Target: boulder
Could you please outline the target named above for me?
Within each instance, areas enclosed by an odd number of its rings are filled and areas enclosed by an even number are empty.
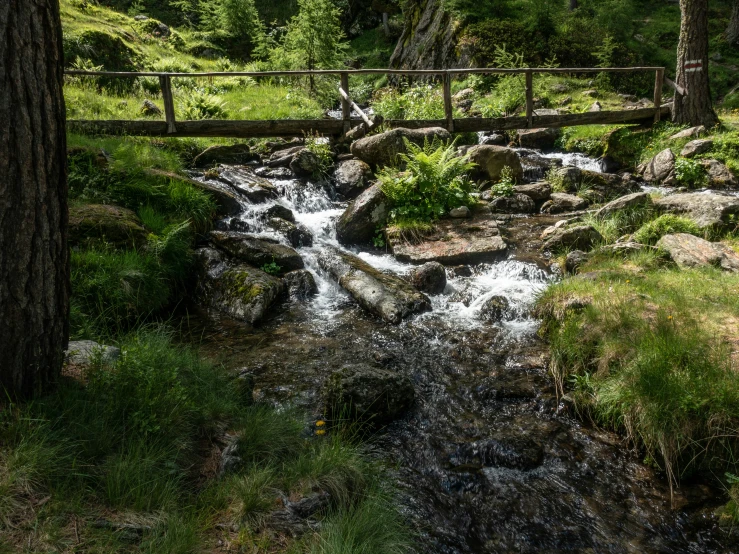
[[[261,267],[273,263],[278,264],[282,273],[304,268],[303,260],[293,248],[266,239],[234,232],[212,231],[209,237],[216,247],[235,259],[257,267]]]
[[[733,174],[726,165],[716,160],[710,159],[712,160],[705,160],[701,162],[706,171],[708,182],[708,186],[712,188],[723,189],[729,189],[739,187],[739,181]]]
[[[332,247],[326,247],[319,255],[319,265],[331,275],[363,308],[390,323],[398,324],[408,316],[430,310],[431,304],[428,298],[399,277],[382,273],[356,256]]]
[[[588,254],[581,250],[573,250],[567,254],[565,261],[565,268],[566,272],[572,274],[576,273],[579,268],[586,263],[588,258]]]
[[[582,194],[587,194],[590,200],[598,202],[606,201],[622,195],[640,191],[640,187],[635,181],[625,180],[620,176],[586,170],[569,166],[552,170],[550,180],[558,184],[566,192],[573,193],[578,191]]]
[[[357,158],[374,167],[394,166],[398,164],[399,160],[398,156],[407,152],[405,139],[421,147],[426,140],[430,143],[435,139],[446,141],[450,140],[451,136],[447,130],[439,127],[420,129],[395,129],[360,139],[351,144],[351,153]]]
[[[480,310],[480,318],[489,322],[499,322],[510,308],[510,304],[507,297],[497,295],[490,298],[484,302]]]
[[[674,173],[675,157],[671,149],[668,148],[659,153],[647,163],[644,172],[643,177],[645,181],[658,183],[666,181]]]
[[[290,243],[294,248],[305,247],[309,247],[313,245],[314,237],[310,230],[303,226],[280,218],[270,218],[267,222],[267,226],[285,236]]]
[[[336,224],[336,232],[339,242],[346,245],[361,244],[370,244],[377,231],[377,228],[385,224],[388,212],[388,202],[379,183],[365,190],[349,205]]]
[[[588,201],[574,195],[565,193],[552,193],[550,200],[545,203],[541,208],[542,213],[556,214],[579,211],[585,209],[588,205]]]
[[[690,218],[701,228],[721,227],[730,222],[731,217],[739,214],[739,198],[712,193],[682,193],[663,197],[655,200],[654,205],[661,211],[684,215]]]
[[[289,272],[282,277],[288,293],[291,298],[303,300],[318,293],[318,288],[313,274],[309,270],[302,269]]]
[[[591,90],[587,90],[582,92],[582,95],[588,97],[595,98],[599,96],[598,90],[592,89]]]
[[[300,145],[286,146],[284,148],[276,150],[271,154],[267,161],[267,166],[271,168],[276,168],[280,167],[287,168],[292,161],[295,154],[305,149],[305,145],[299,144]]]
[[[135,212],[126,208],[113,205],[88,204],[84,205],[70,206],[69,211],[68,239],[71,246],[104,242],[120,248],[135,248],[146,244],[148,232]]]
[[[413,404],[415,393],[413,386],[409,378],[398,373],[365,365],[346,366],[332,374],[327,383],[326,398],[326,411],[336,418],[358,420],[366,424],[378,425],[387,424],[402,415]]]
[[[600,102],[596,101],[589,107],[588,112],[598,112],[602,111],[602,106]]]
[[[541,129],[518,130],[518,138],[520,146],[525,148],[546,149],[554,148],[555,143],[561,134],[561,130],[556,128],[545,128]]]
[[[658,242],[656,246],[660,249],[667,252],[675,263],[682,268],[691,268],[705,266],[714,266],[735,273],[739,273],[739,255],[727,245],[720,243],[713,243],[690,234],[678,233],[663,236]]]
[[[702,125],[686,129],[675,134],[669,137],[670,140],[679,140],[681,139],[698,137],[704,135],[706,132],[706,128]]]
[[[714,142],[712,139],[697,139],[699,140],[694,140],[686,144],[683,148],[680,155],[686,158],[691,158],[709,151],[713,148]]]
[[[272,168],[267,166],[263,166],[255,169],[255,175],[269,179],[282,180],[288,180],[294,178],[293,172],[287,167],[276,167]]]
[[[492,262],[502,258],[507,249],[507,244],[501,237],[497,222],[491,218],[489,213],[477,212],[469,219],[450,219],[437,221],[432,232],[418,240],[410,241],[406,240],[403,235],[391,227],[387,231],[388,242],[392,253],[400,262],[419,264],[435,261],[445,265],[463,265]]]
[[[165,181],[180,181],[191,185],[210,194],[216,202],[218,214],[223,216],[236,215],[243,211],[243,207],[238,194],[233,188],[223,183],[207,181],[200,181],[171,172],[153,169],[150,169],[145,172],[150,175],[158,177]]]
[[[263,318],[267,311],[281,295],[284,289],[284,284],[281,280],[246,264],[229,265],[221,252],[212,248],[202,248],[195,251],[195,256],[198,273],[197,295],[207,308],[227,315],[232,318],[253,324]]]
[[[443,293],[447,283],[446,272],[444,266],[437,262],[427,262],[421,266],[413,269],[409,275],[409,280],[414,287],[420,291],[428,294],[437,295]]]
[[[67,349],[65,353],[66,362],[73,365],[89,365],[97,361],[107,364],[115,362],[121,356],[121,350],[117,347],[102,345],[94,341],[88,340],[82,340],[78,341],[69,341]]]
[[[468,101],[474,98],[475,94],[474,89],[470,88],[465,88],[456,93],[452,97],[452,101],[454,105],[458,105],[463,102]]]
[[[317,155],[306,148],[304,148],[297,151],[293,156],[289,166],[296,176],[304,178],[315,177],[319,177],[322,170],[321,160]]]
[[[553,231],[543,244],[542,249],[552,251],[560,249],[577,249],[586,251],[592,248],[594,244],[603,240],[603,238],[597,230],[589,225],[580,225],[572,227],[561,227]]]
[[[476,181],[483,182],[495,183],[500,180],[503,169],[508,166],[511,169],[514,180],[519,182],[523,180],[523,168],[518,155],[513,149],[501,146],[489,145],[478,145],[468,148],[466,151],[471,162],[475,163],[478,167],[471,172],[471,178]]]
[[[646,207],[652,205],[652,199],[648,192],[637,192],[616,199],[610,202],[601,208],[596,213],[597,216],[603,218],[614,214],[622,210],[640,207]]]
[[[239,194],[252,203],[262,203],[279,197],[279,193],[276,187],[266,179],[255,174],[251,168],[241,166],[237,167],[229,166],[221,166],[220,171],[219,180],[231,186]]]
[[[162,110],[155,104],[149,99],[145,99],[142,104],[140,110],[142,115],[152,117],[158,117],[162,115]]]
[[[337,192],[346,199],[351,199],[355,198],[363,191],[370,186],[373,176],[370,166],[361,160],[352,159],[340,162],[336,167],[333,176],[333,178]]]
[[[501,146],[506,144],[506,137],[502,134],[498,133],[491,133],[483,136],[480,141],[480,145],[497,145]]]
[[[279,204],[270,207],[266,210],[264,214],[267,219],[275,218],[279,218],[291,222],[295,223],[295,218],[293,212],[288,208]]]
[[[233,145],[216,145],[207,148],[197,156],[193,161],[194,167],[210,167],[220,163],[225,164],[229,164],[240,165],[259,161],[259,154],[252,153],[249,146],[245,144],[237,144]]]
[[[489,204],[490,210],[494,213],[525,214],[535,213],[536,207],[534,200],[528,195],[516,193],[510,196],[502,196],[492,199]]]
[[[552,191],[551,185],[544,181],[533,183],[514,186],[514,193],[526,195],[536,202],[546,201],[550,198]]]
[[[463,219],[468,218],[472,215],[470,209],[466,206],[462,206],[457,208],[452,209],[449,213],[449,217],[456,219]]]

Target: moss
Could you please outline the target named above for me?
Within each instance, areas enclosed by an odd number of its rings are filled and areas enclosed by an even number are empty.
[[[133,211],[117,206],[110,205],[88,204],[89,205],[71,205],[69,212],[69,241],[72,246],[78,246],[83,243],[89,245],[95,243],[107,243],[117,247],[135,247],[145,244],[148,234],[141,221]]]

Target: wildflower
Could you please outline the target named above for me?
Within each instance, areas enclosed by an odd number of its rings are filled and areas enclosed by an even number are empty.
[[[630,281],[628,278],[626,281],[627,284],[631,282]]]
[[[322,427],[326,425],[326,422],[323,420],[319,420],[315,422],[316,427]]]
[[[326,434],[326,430],[324,429],[319,429],[315,431],[315,435],[321,436]]]
[[[673,317],[674,316],[670,315],[666,318],[671,321],[673,318]]]

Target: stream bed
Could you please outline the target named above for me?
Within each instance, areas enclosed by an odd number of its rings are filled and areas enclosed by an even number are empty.
[[[190,339],[201,344],[204,352],[225,361],[229,367],[248,369],[255,377],[257,398],[278,405],[295,404],[317,419],[321,418],[321,390],[328,376],[344,364],[364,363],[408,374],[416,389],[416,402],[410,413],[367,440],[372,455],[388,462],[400,492],[404,515],[419,535],[419,552],[437,553],[630,552],[733,553],[712,512],[721,504],[721,493],[702,483],[686,483],[672,495],[664,477],[642,463],[618,436],[584,425],[558,400],[548,369],[548,347],[537,335],[538,324],[530,310],[537,294],[556,278],[538,251],[540,232],[558,219],[553,216],[508,217],[500,226],[510,248],[506,260],[472,267],[471,273],[450,274],[445,294],[431,296],[433,310],[393,327],[366,313],[317,264],[318,253],[327,245],[338,246],[333,225],[347,204],[335,201],[329,185],[288,180],[271,180],[281,193],[275,202],[294,211],[296,221],[314,233],[314,246],[299,249],[308,269],[314,274],[320,293],[309,301],[289,301],[255,328],[223,318],[213,319],[193,311],[182,322]],[[412,268],[381,251],[350,250],[378,269],[402,276]],[[482,304],[494,294],[508,298],[509,308],[500,322],[490,323],[480,318]],[[257,215],[271,204],[249,205],[239,217],[256,233],[284,240],[259,223]]]

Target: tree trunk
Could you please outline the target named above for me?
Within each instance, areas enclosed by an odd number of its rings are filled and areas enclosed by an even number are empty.
[[[681,26],[677,60],[677,83],[686,89],[686,97],[676,92],[673,113],[673,120],[678,123],[696,125],[703,125],[708,129],[718,123],[718,119],[713,109],[710,91],[708,69],[708,0],[680,0],[681,16]]]
[[[389,20],[389,16],[388,12],[383,12],[382,15],[382,20],[385,36],[389,38],[391,33],[390,34]]]
[[[578,8],[578,0],[569,0],[569,10],[572,11],[573,11]]]
[[[728,28],[727,27],[726,36],[727,42],[731,45],[739,46],[739,0],[735,0],[733,5],[732,12]]]
[[[69,289],[69,258],[67,244],[67,203],[65,109],[62,91],[63,75],[62,34],[58,0],[1,0],[0,6],[0,160],[0,395],[3,389],[13,397],[27,397],[45,388],[56,380],[60,372],[68,336]]]

